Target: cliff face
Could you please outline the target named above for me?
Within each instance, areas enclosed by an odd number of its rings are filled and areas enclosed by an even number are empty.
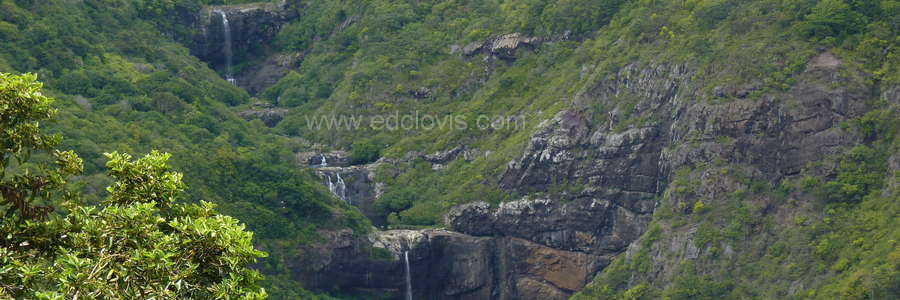
[[[190,48],[191,54],[208,63],[210,67],[222,73],[226,72],[228,55],[226,46],[223,15],[227,18],[230,32],[232,63],[237,66],[246,61],[259,61],[242,68],[233,68],[235,84],[245,89],[251,94],[255,94],[274,84],[292,68],[297,66],[302,57],[299,53],[276,53],[272,45],[273,41],[283,25],[298,18],[299,2],[283,0],[278,2],[256,3],[237,5],[208,6],[203,8],[194,19],[197,30]]]
[[[225,54],[222,49],[225,43],[222,14],[226,14],[230,28],[234,53],[257,53],[264,50],[259,47],[269,43],[279,31],[282,25],[297,16],[284,0],[278,3],[271,3],[204,7],[199,13],[196,25],[199,31],[195,38],[191,50],[192,54],[205,61],[210,62],[214,65],[224,65]]]
[[[716,88],[720,97],[731,97],[728,101],[701,98],[689,80],[691,73],[687,67],[668,65],[630,65],[579,94],[574,106],[541,124],[521,157],[511,161],[499,180],[501,188],[532,196],[494,206],[480,201],[455,207],[445,216],[445,224],[450,231],[434,230],[377,233],[374,237],[333,245],[329,259],[318,265],[315,272],[334,285],[341,288],[380,289],[403,292],[402,252],[409,251],[415,299],[564,299],[582,289],[614,259],[627,250],[626,258],[637,254],[642,238],[660,208],[686,214],[709,207],[726,206],[726,199],[751,188],[751,181],[774,184],[808,175],[834,177],[838,162],[832,158],[863,142],[863,137],[842,125],[874,108],[866,103],[880,97],[896,102],[895,89],[888,88],[882,95],[875,94],[873,86],[839,71],[841,62],[826,51],[813,59],[794,87],[785,92],[767,92],[754,99],[747,98],[753,86]],[[732,255],[743,250],[730,245],[696,246],[698,227],[662,226],[654,231],[653,273],[630,274],[651,282],[671,282],[679,261],[695,259],[713,247]],[[774,198],[761,196],[757,200],[773,214],[790,214],[795,208],[781,207]],[[392,260],[374,260],[360,254],[375,248],[390,249]],[[688,176],[693,185],[684,193],[684,170],[700,170]],[[603,106],[608,110],[599,115],[591,111],[590,107]],[[731,176],[716,172],[731,169]]]
[[[564,299],[585,285],[607,260],[599,259],[594,255],[559,250],[518,238],[508,237],[478,237],[445,230],[392,230],[373,234],[367,237],[354,237],[348,232],[321,232],[331,242],[303,249],[303,260],[294,263],[297,279],[321,290],[330,288],[385,291],[401,295],[405,292],[405,280],[404,251],[408,255],[414,299]]]

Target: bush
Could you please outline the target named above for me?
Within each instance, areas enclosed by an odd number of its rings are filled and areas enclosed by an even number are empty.
[[[865,23],[863,15],[853,10],[852,7],[843,0],[825,0],[819,2],[806,17],[803,27],[804,34],[808,37],[818,39],[822,39],[830,37],[840,39],[850,34],[856,33],[860,31]]]
[[[373,139],[369,139],[369,140],[354,142],[351,149],[351,163],[356,165],[369,163],[377,161],[381,156],[381,152],[384,148],[384,145]]]

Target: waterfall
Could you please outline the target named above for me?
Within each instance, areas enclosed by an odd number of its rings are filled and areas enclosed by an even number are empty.
[[[327,163],[326,158],[323,154],[321,157],[321,160],[320,167],[327,167]]]
[[[219,14],[222,20],[224,43],[223,47],[223,51],[225,55],[226,63],[226,80],[234,85],[235,79],[233,78],[232,71],[233,56],[232,49],[232,39],[230,25],[228,20],[227,15],[224,11],[220,10],[214,11]]]
[[[347,202],[352,205],[352,203],[347,199],[346,194],[346,185],[340,174],[341,173],[337,173],[337,183],[339,190],[339,195],[338,193],[339,198]]]
[[[404,257],[405,272],[406,294],[406,300],[412,300],[412,291],[411,278],[409,261],[408,256],[408,251],[404,251],[403,253]]]
[[[327,183],[329,191],[332,191],[330,192],[335,193],[335,188],[334,183],[333,183],[330,175],[327,175],[328,181],[328,183]]]
[[[352,202],[347,198],[346,193],[346,184],[339,173],[336,173],[336,182],[331,179],[333,178],[329,175],[326,176],[328,180],[327,183],[330,192],[342,200],[347,202],[352,205]]]

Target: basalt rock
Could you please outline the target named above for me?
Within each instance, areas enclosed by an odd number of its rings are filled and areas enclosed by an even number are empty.
[[[376,207],[376,202],[381,193],[382,184],[376,182],[374,171],[377,165],[363,165],[359,166],[339,167],[320,167],[315,169],[316,173],[323,181],[324,185],[333,187],[333,193],[347,203],[356,207],[377,226],[383,226],[387,224],[385,218]]]
[[[414,299],[565,299],[586,284],[601,267],[608,263],[608,259],[600,258],[589,254],[559,250],[517,238],[507,237],[478,237],[442,230],[392,230],[373,234],[367,237],[354,237],[348,232],[324,232],[330,243],[302,249],[300,257],[307,257],[295,267],[297,279],[314,289],[375,290],[392,292],[399,296],[403,294],[405,285],[405,271],[402,254],[408,252]]]
[[[276,108],[270,105],[260,104],[254,104],[251,109],[239,112],[238,115],[247,120],[258,119],[262,121],[267,127],[273,127],[283,120],[287,112],[287,109],[280,108]]]
[[[297,154],[297,160],[299,164],[313,168],[322,181],[324,186],[328,186],[337,197],[351,205],[355,206],[377,226],[381,227],[387,224],[386,217],[382,215],[376,207],[375,203],[382,193],[383,183],[376,182],[374,172],[383,161],[362,165],[351,165],[350,155],[345,151],[333,151],[329,152],[303,152]]]
[[[198,34],[194,38],[194,42],[191,48],[191,53],[203,60],[218,66],[224,64],[223,46],[225,42],[221,17],[217,12],[222,12],[227,15],[231,30],[233,51],[235,54],[248,53],[261,53],[263,45],[268,45],[278,32],[283,24],[297,17],[296,10],[291,8],[298,5],[297,1],[284,1],[264,3],[256,3],[237,5],[207,6],[200,11],[197,21]]]
[[[252,94],[256,94],[279,80],[292,68],[298,64],[302,57],[300,53],[274,53],[270,46],[283,25],[299,17],[300,0],[282,0],[274,2],[211,6],[203,7],[194,19],[194,25],[197,29],[190,47],[191,54],[208,63],[214,69],[225,72],[228,57],[226,52],[222,14],[227,17],[231,36],[231,50],[234,64],[249,60],[258,60],[262,62],[241,70],[233,70],[236,84]]]
[[[392,238],[373,238],[360,244],[389,250],[396,259],[401,251],[409,251],[415,299],[563,299],[581,288],[619,254],[634,255],[655,211],[665,200],[667,207],[682,207],[689,213],[697,199],[706,199],[710,205],[748,187],[746,183],[720,174],[710,165],[727,166],[754,180],[776,183],[803,173],[833,176],[836,162],[828,159],[864,141],[862,136],[840,125],[871,110],[865,103],[878,97],[897,102],[898,87],[882,88],[880,96],[869,86],[840,74],[841,60],[827,56],[815,58],[806,71],[796,76],[798,82],[788,91],[771,92],[750,100],[729,92],[716,97],[734,97],[726,101],[711,101],[691,83],[692,72],[684,65],[628,65],[615,74],[601,79],[576,95],[574,105],[541,124],[529,141],[523,154],[509,163],[498,184],[502,189],[525,196],[519,200],[495,205],[477,201],[450,209],[444,220],[450,231],[430,230],[403,233]],[[344,288],[381,288],[402,291],[402,265],[359,261],[358,254],[347,263],[333,258],[322,270],[337,270],[391,279],[375,284],[362,278],[341,282]],[[659,243],[680,260],[701,257],[705,250],[693,242],[697,227],[663,228],[665,239]],[[687,195],[674,195],[668,184],[677,170],[698,168],[705,171],[694,174],[698,183]],[[652,252],[655,272],[641,275],[666,279],[673,265],[659,247]],[[465,149],[457,148],[427,156],[411,154],[438,165],[457,158]],[[776,201],[763,197],[759,205],[778,211]],[[732,255],[743,250],[723,246],[723,255]],[[888,167],[897,169],[899,159],[891,156]],[[589,107],[607,107],[603,112],[590,111]]]
[[[321,167],[324,159],[325,165],[323,166],[340,167],[347,167],[351,165],[351,160],[349,152],[337,150],[338,151],[322,152],[302,152],[297,154],[297,159],[300,164],[312,167]]]
[[[480,53],[485,53],[506,59],[511,59],[515,58],[516,52],[522,49],[532,49],[544,40],[538,37],[532,37],[524,35],[520,33],[510,33],[488,39],[484,41],[471,43],[463,47],[461,53],[466,56],[471,56]]]
[[[605,256],[615,255],[627,249],[635,254],[637,239],[644,233],[660,198],[666,199],[668,207],[685,207],[687,214],[696,200],[701,198],[712,203],[748,188],[745,184],[710,171],[700,174],[690,196],[662,196],[675,170],[715,165],[726,165],[753,179],[775,184],[803,173],[828,177],[835,175],[836,161],[831,159],[863,141],[860,135],[840,125],[867,112],[867,100],[878,98],[872,88],[839,72],[841,61],[827,52],[812,59],[806,71],[796,76],[798,82],[787,92],[770,92],[756,99],[741,100],[737,95],[723,92],[719,97],[737,97],[721,103],[713,103],[697,93],[688,80],[692,75],[684,66],[628,66],[578,95],[575,107],[561,112],[540,126],[521,157],[510,162],[499,183],[502,188],[523,194],[553,196],[505,203],[494,209],[481,202],[455,208],[446,218],[448,225],[455,230],[481,236],[513,236],[558,249],[565,249]],[[692,243],[696,228],[662,233],[667,237],[653,253],[673,253],[683,259],[695,259],[703,251]],[[673,266],[671,258],[660,255],[651,263],[658,266],[647,280],[653,282]],[[759,204],[778,212],[774,199],[762,197]],[[610,108],[599,117],[587,108],[593,106]],[[894,89],[886,88],[880,97],[896,99]],[[575,191],[553,194],[562,186],[579,186]]]
[[[279,53],[268,56],[263,62],[248,67],[236,76],[236,84],[241,87],[245,88],[251,95],[255,95],[261,92],[266,88],[272,86],[282,78],[287,75],[290,70],[298,66],[303,57],[302,53]]]

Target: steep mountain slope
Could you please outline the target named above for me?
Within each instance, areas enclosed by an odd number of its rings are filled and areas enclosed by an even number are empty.
[[[451,279],[444,286],[422,278],[422,295],[451,298],[471,296],[560,298],[580,288],[548,275],[526,271],[548,263],[523,254],[507,262],[527,269],[500,274],[478,266],[506,265],[502,259],[455,264],[440,255],[500,257],[514,252],[495,241],[511,238],[565,252],[549,254],[554,265],[577,274],[562,258],[589,253],[590,274],[619,256],[584,296],[690,296],[773,297],[867,293],[877,296],[897,293],[889,288],[897,270],[893,244],[896,194],[883,188],[893,186],[895,169],[883,167],[894,152],[898,74],[897,1],[694,1],[673,3],[654,1],[601,1],[393,2],[371,1],[361,4],[308,2],[296,23],[286,25],[275,40],[281,51],[302,55],[301,66],[259,96],[290,111],[276,129],[346,150],[380,148],[384,157],[376,167],[375,182],[384,184],[371,212],[393,226],[439,226],[448,211],[447,228],[488,240],[451,235],[452,244],[441,232],[402,233],[393,255],[409,250],[414,264],[437,266]],[[370,128],[369,117],[413,114],[460,117],[467,126],[427,128]],[[315,123],[320,117],[362,116],[363,126],[349,130]],[[771,251],[792,259],[798,270],[760,271]],[[380,287],[402,289],[399,269],[374,269],[397,280]],[[878,251],[880,259],[863,260],[850,249]],[[871,221],[845,219],[881,207]],[[862,224],[882,229],[880,234],[844,229]],[[381,283],[347,281],[340,284],[376,287]],[[479,126],[480,115],[497,124],[518,126]],[[839,267],[826,266],[833,258],[841,262]],[[820,243],[829,250],[813,255]],[[772,245],[772,239],[797,239]],[[745,278],[728,281],[724,273]],[[479,272],[495,275],[470,277]]]
[[[88,173],[99,171],[102,151],[169,151],[191,182],[191,198],[214,200],[257,232],[271,256],[264,265],[274,297],[298,297],[295,286],[331,292],[397,295],[405,292],[407,276],[415,298],[564,299],[574,294],[582,298],[671,298],[897,297],[897,107],[900,96],[900,4],[896,1],[783,1],[779,0],[641,1],[536,0],[458,1],[128,1],[50,1],[2,0],[0,71],[37,71],[66,106],[58,128],[88,161]],[[344,201],[359,206],[375,225],[395,230],[372,232],[358,211],[332,197],[321,183],[332,184],[340,174]],[[108,179],[96,174],[82,179],[86,194],[97,193]],[[225,52],[226,31],[233,47]],[[223,79],[233,75],[237,88]]]
[[[311,172],[293,167],[294,153],[306,147],[302,141],[278,136],[260,122],[247,122],[235,112],[252,101],[246,92],[228,83],[204,63],[189,54],[187,39],[195,29],[189,22],[193,11],[200,11],[202,1],[22,1],[2,0],[0,6],[0,72],[36,72],[62,111],[50,129],[65,136],[63,148],[73,149],[85,159],[85,176],[75,180],[88,200],[97,201],[105,196],[105,188],[112,180],[104,175],[106,159],[102,153],[117,151],[141,155],[155,149],[173,154],[172,164],[188,179],[188,199],[216,202],[222,212],[237,217],[256,233],[257,246],[269,252],[269,257],[259,267],[269,275],[269,293],[275,297],[303,293],[297,284],[278,276],[286,273],[281,261],[293,259],[293,248],[316,238],[315,229],[326,227],[368,229],[368,222],[353,210],[330,195]],[[286,285],[283,289],[272,282]]]

